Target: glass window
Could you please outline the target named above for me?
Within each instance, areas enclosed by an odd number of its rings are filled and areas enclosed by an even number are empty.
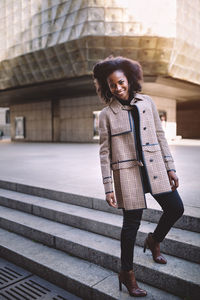
[[[166,111],[159,111],[159,115],[164,131],[166,128],[167,115]]]
[[[5,118],[6,124],[10,124],[10,110],[8,110],[10,109],[6,110]]]
[[[15,138],[17,139],[21,139],[25,138],[25,118],[23,117],[15,117]]]

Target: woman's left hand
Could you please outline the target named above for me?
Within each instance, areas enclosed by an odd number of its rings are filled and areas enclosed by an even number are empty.
[[[175,172],[173,171],[169,171],[168,174],[169,179],[172,191],[174,191],[178,188],[179,184],[179,180]]]

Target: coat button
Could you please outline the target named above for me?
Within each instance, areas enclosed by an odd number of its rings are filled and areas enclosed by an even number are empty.
[[[148,160],[151,162],[153,162],[153,159]]]
[[[159,177],[157,176],[152,177],[155,179],[156,179]]]
[[[149,142],[146,142],[146,145],[149,145]]]
[[[146,130],[146,127],[144,127],[143,130]]]
[[[143,113],[145,113],[145,110],[143,110]]]

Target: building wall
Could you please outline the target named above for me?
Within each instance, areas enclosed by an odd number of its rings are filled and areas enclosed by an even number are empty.
[[[25,117],[25,139],[21,139],[24,141],[41,141],[48,142],[46,141],[67,142],[96,142],[93,138],[93,111],[101,110],[103,106],[97,96],[91,96],[85,97],[63,99],[53,101],[39,102],[23,104],[13,105],[11,107],[11,136],[12,140],[15,140],[15,117],[19,117],[21,116]]]
[[[177,134],[182,136],[184,138],[189,138],[200,139],[200,102],[198,101],[190,101],[186,102],[180,103],[177,106]]]
[[[98,142],[94,137],[94,120],[93,111],[100,111],[104,106],[96,95],[94,96],[81,97],[51,100],[43,102],[39,102],[15,105],[11,106],[11,136],[14,141],[15,139],[15,117],[25,117],[25,137],[24,141],[41,141],[48,142],[46,141],[65,142]],[[176,137],[176,101],[173,99],[169,99],[160,97],[152,96],[153,100],[154,100],[159,111],[165,111],[167,115],[167,122],[163,123],[167,138],[172,139]]]
[[[94,131],[93,133],[93,111],[99,111],[104,107],[100,101],[97,96],[89,96],[87,97],[82,97],[70,99],[66,99],[60,100],[60,141],[65,142],[93,142],[97,141],[93,138]],[[154,96],[152,95],[154,101],[158,110],[161,111],[165,111],[167,115],[167,119],[164,125],[165,134],[168,139],[174,139],[176,136],[176,100],[172,99]]]
[[[5,113],[6,109],[4,108],[0,108],[0,125],[4,125],[5,123]]]
[[[167,119],[165,124],[163,124],[163,125],[167,139],[175,139],[176,137],[176,100],[174,99],[172,99],[161,97],[151,95],[151,96],[155,103],[158,110],[159,111],[165,111],[167,115]]]
[[[60,130],[61,128],[60,135],[60,141],[65,142],[63,141],[70,142],[96,142],[93,138],[93,111],[101,110],[103,106],[97,96],[90,96],[86,97],[83,97],[70,99],[66,99],[60,100]]]
[[[15,140],[15,117],[25,117],[25,139],[22,140],[25,141],[52,141],[52,126],[51,105],[51,101],[46,101],[42,102],[30,103],[24,104],[12,105],[10,109],[11,115],[11,136],[12,140]]]

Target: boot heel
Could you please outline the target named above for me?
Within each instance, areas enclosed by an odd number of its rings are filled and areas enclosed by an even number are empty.
[[[147,241],[145,239],[143,251],[145,254],[147,246]]]
[[[122,284],[119,278],[119,290],[122,291]]]
[[[148,295],[146,294],[148,293],[144,290],[138,287],[133,270],[128,271],[124,271],[122,269],[118,275],[119,283],[119,290],[122,291],[122,284],[126,287],[130,296],[141,297]]]
[[[146,248],[150,249],[151,253],[152,253],[153,259],[156,263],[162,264],[166,264],[167,262],[167,261],[160,252],[160,243],[155,240],[153,236],[152,232],[150,232],[147,237],[144,243],[144,253],[146,250]]]

